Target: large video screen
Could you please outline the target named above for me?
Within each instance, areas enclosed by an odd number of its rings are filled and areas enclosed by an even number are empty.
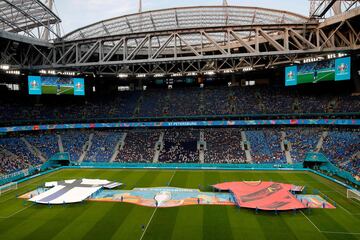
[[[347,58],[332,59],[324,61],[308,63],[306,64],[295,66],[290,66],[285,68],[285,86],[293,86],[302,84],[323,82],[324,81],[336,81],[351,80],[351,57],[345,57]]]
[[[28,80],[29,92],[30,95],[41,95],[45,94],[54,95],[64,95],[85,96],[85,87],[83,78],[75,78],[63,76],[62,77],[52,76],[28,76]]]

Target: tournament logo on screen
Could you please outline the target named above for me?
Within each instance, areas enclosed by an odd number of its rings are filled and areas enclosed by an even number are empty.
[[[351,80],[351,61],[350,57],[346,57],[348,58],[344,58],[336,59],[335,62],[335,71],[336,69],[335,81]]]
[[[76,89],[79,89],[77,90],[82,89],[82,87],[81,83],[78,82],[76,85]]]
[[[85,95],[85,91],[84,80],[83,78],[74,78],[74,95],[77,96],[83,96]]]
[[[348,66],[346,64],[342,63],[338,68],[338,71],[341,73],[343,73],[347,71]]]
[[[289,77],[287,78],[291,80],[294,79],[294,75],[295,76],[293,71],[290,71],[287,76]]]
[[[285,85],[288,86],[293,86],[297,85],[297,66],[290,66],[292,67],[287,67],[285,70]]]
[[[33,89],[38,87],[39,86],[37,82],[35,80],[31,82],[31,88]]]
[[[28,82],[29,94],[32,95],[40,95],[42,94],[41,83],[41,78],[38,76],[29,76],[28,78]]]

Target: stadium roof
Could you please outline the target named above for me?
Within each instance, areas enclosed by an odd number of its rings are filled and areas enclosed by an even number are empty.
[[[31,32],[36,28],[42,27],[47,28],[51,31],[50,25],[56,24],[61,22],[60,18],[55,14],[39,0],[2,0],[0,3],[0,29],[4,31],[16,33],[24,33],[30,36],[36,37],[36,34]]]
[[[187,29],[203,27],[229,26],[236,25],[240,26],[247,25],[280,24],[306,23],[309,19],[307,17],[291,12],[255,7],[233,6],[198,6],[196,7],[190,7],[174,8],[151,11],[117,17],[101,21],[78,29],[66,35],[63,39],[68,40],[77,40],[100,37],[125,34],[156,31],[162,31],[178,29]]]

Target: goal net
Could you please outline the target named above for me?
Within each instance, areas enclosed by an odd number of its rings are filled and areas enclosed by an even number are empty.
[[[16,190],[17,188],[17,182],[11,182],[2,186],[0,186],[0,195],[4,194],[4,193],[12,190]]]
[[[360,201],[360,191],[354,190],[356,189],[347,189],[347,198],[351,198],[356,199],[359,201]]]

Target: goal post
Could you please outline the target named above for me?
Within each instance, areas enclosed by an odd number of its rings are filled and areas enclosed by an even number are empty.
[[[5,193],[12,190],[16,190],[18,186],[17,187],[17,182],[11,182],[9,183],[8,183],[4,185],[0,186],[0,196]]]
[[[347,198],[354,199],[358,199],[356,200],[360,201],[360,191],[353,189],[347,189]]]

